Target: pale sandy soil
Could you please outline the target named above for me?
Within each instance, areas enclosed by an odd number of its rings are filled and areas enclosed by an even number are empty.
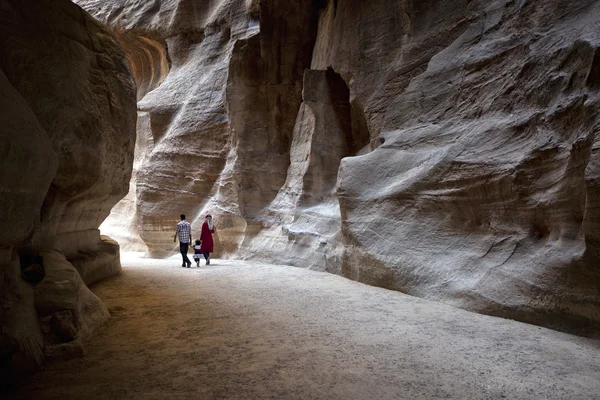
[[[19,397],[25,399],[503,399],[600,399],[600,342],[581,338],[515,322],[470,313],[447,306],[352,282],[337,276],[290,267],[215,260],[210,267],[183,269],[177,260],[151,260],[129,257],[123,259],[124,271],[120,277],[103,282],[92,289],[107,303],[113,317],[87,345],[87,355],[83,358],[53,365],[33,377],[30,386],[20,388]]]

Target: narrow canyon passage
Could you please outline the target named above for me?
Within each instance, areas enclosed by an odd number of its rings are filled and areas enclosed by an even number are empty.
[[[264,399],[600,399],[600,29],[600,0],[369,0],[209,0],[0,0],[0,387],[23,399]],[[185,219],[175,235],[184,248],[199,237],[216,262],[205,268],[181,269],[173,236],[176,225]],[[208,214],[215,220],[212,241],[202,227]]]
[[[361,284],[333,275],[298,268],[232,261],[214,260],[213,265],[190,269],[178,267],[179,259],[162,260],[144,259],[130,254],[123,257],[124,272],[91,288],[108,306],[113,317],[97,333],[86,347],[86,357],[52,365],[33,377],[31,385],[21,388],[18,397],[23,399],[120,398],[157,399],[235,399],[239,398],[310,399],[597,399],[600,392],[600,342],[516,322],[467,312],[448,306]]]

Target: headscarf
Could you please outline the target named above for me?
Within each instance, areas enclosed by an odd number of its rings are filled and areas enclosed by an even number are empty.
[[[207,214],[205,218],[205,222],[207,223],[209,230],[212,230],[213,228],[213,223],[212,216],[209,214]]]

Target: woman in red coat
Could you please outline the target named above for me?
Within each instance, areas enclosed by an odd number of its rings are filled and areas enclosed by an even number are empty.
[[[206,261],[206,265],[210,265],[210,255],[213,251],[214,244],[212,235],[215,231],[211,214],[206,214],[205,221],[202,226],[200,238],[201,242],[201,247],[200,251],[202,252],[204,257]]]

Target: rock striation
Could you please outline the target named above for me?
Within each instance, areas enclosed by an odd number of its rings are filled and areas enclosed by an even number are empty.
[[[173,252],[170,235],[181,211],[200,219],[207,210],[213,214],[218,228],[217,246],[224,256],[262,259],[338,273],[349,278],[477,311],[585,334],[597,334],[600,320],[600,140],[597,127],[600,68],[600,35],[593,29],[600,20],[600,4],[592,0],[511,1],[373,1],[327,0],[301,3],[274,0],[194,2],[187,0],[163,0],[141,5],[130,0],[77,0],[81,6],[124,36],[149,38],[152,45],[130,41],[126,48],[134,71],[138,80],[138,119],[139,159],[135,174],[135,196],[118,205],[106,228],[117,225],[121,214],[131,215],[125,230],[134,245],[160,257]],[[196,233],[201,225],[192,220]]]
[[[70,1],[21,1],[1,0],[0,5],[0,100],[3,111],[0,115],[0,200],[0,319],[2,328],[0,344],[2,377],[7,378],[42,362],[44,354],[60,357],[66,354],[82,352],[81,342],[108,317],[108,311],[86,286],[120,271],[118,243],[100,235],[98,228],[115,204],[126,194],[130,178],[135,138],[135,86],[127,60],[117,40],[107,28]]]

